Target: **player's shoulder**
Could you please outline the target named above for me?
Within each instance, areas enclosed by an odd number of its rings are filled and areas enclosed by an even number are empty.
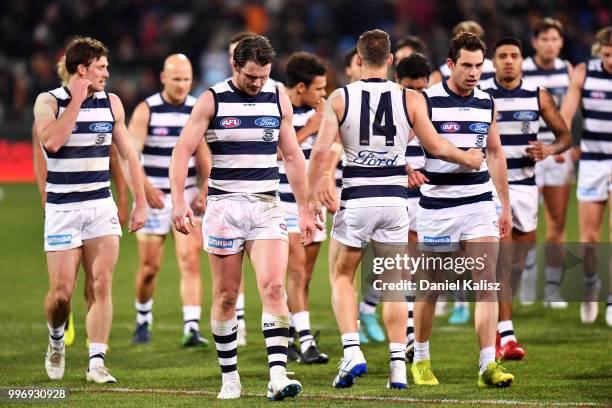
[[[595,59],[591,59],[584,64],[584,65],[588,71],[593,71],[602,72],[603,70],[602,64],[602,60],[598,58],[593,58]]]
[[[534,81],[527,79],[523,79],[521,82],[521,88],[524,90],[530,91],[534,91],[538,90],[539,87],[537,83]]]
[[[229,80],[222,81],[217,83],[210,87],[210,88],[214,93],[218,94],[226,92],[233,92],[233,91],[230,85],[231,78],[227,79]]]
[[[537,67],[532,57],[530,57],[532,56],[528,57],[523,60],[522,67],[523,70],[533,70],[537,69]]]
[[[487,58],[485,58],[483,64],[483,72],[495,72],[495,68],[491,59]]]
[[[440,81],[442,82],[437,83],[426,89],[422,92],[429,98],[441,97],[445,97],[449,96],[449,95],[444,86],[444,81]]]
[[[486,92],[492,90],[497,89],[497,86],[494,78],[490,78],[483,80],[479,81],[478,88],[482,89],[481,90]]]
[[[144,102],[150,107],[153,107],[163,105],[164,103],[163,99],[160,92],[156,92],[156,93],[146,98],[145,98]]]
[[[185,105],[188,106],[193,107],[195,104],[197,100],[198,99],[194,96],[190,94],[188,94],[185,101]]]
[[[492,100],[492,96],[488,93],[481,89],[477,87],[474,90],[474,92],[473,97],[477,99],[488,100]]]

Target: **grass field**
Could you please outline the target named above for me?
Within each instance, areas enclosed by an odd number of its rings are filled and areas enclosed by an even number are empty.
[[[133,283],[137,257],[134,237],[126,234],[121,243],[121,253],[113,284],[114,318],[107,364],[119,382],[110,386],[93,386],[86,383],[84,374],[87,358],[84,328],[85,307],[80,279],[73,305],[77,334],[76,344],[68,349],[66,374],[61,382],[52,382],[47,379],[43,364],[47,338],[43,301],[48,285],[42,242],[43,217],[35,185],[5,185],[0,203],[0,246],[3,255],[0,259],[0,386],[68,387],[71,391],[70,405],[85,406],[183,407],[210,404],[217,406],[236,406],[237,402],[221,403],[214,399],[220,385],[220,374],[214,349],[186,350],[178,346],[182,327],[176,261],[172,250],[167,250],[155,296],[153,341],[150,346],[132,346],[131,339],[135,316],[133,305]],[[335,390],[331,386],[342,350],[331,306],[324,247],[312,282],[311,315],[314,330],[321,330],[320,348],[332,358],[326,366],[288,365],[303,385],[304,391],[292,404],[303,406],[418,406],[604,406],[612,404],[612,329],[607,327],[601,315],[594,325],[584,326],[579,322],[577,302],[564,311],[543,309],[540,305],[516,308],[515,329],[528,352],[525,361],[505,365],[516,377],[515,384],[507,390],[481,390],[476,387],[478,349],[472,325],[450,326],[444,318],[437,321],[431,341],[432,365],[442,385],[431,388],[411,386],[404,392],[386,390],[388,355],[386,344],[370,344],[363,346],[369,373],[348,390]],[[246,268],[246,314],[249,345],[239,350],[239,367],[245,396],[240,403],[249,406],[268,405],[264,397],[267,382],[267,363],[259,321],[261,311],[252,271]],[[205,287],[204,312],[210,305],[208,262],[203,255],[201,268]],[[578,239],[574,203],[568,225],[569,241]],[[202,332],[210,339],[207,313],[203,313]]]

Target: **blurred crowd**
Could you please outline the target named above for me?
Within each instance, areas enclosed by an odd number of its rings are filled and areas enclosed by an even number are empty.
[[[283,81],[283,60],[293,51],[306,50],[323,57],[338,75],[330,77],[332,87],[345,81],[342,68],[344,54],[353,47],[359,34],[368,29],[377,27],[389,32],[394,42],[409,34],[420,36],[427,46],[433,65],[437,66],[445,61],[451,28],[458,22],[467,19],[477,21],[485,28],[488,46],[502,35],[515,35],[523,40],[526,55],[531,55],[530,40],[532,26],[540,17],[549,16],[559,19],[565,25],[565,46],[561,56],[574,63],[589,59],[590,47],[596,30],[612,23],[612,9],[608,0],[271,0],[21,0],[14,2],[0,2],[0,139],[29,139],[32,116],[32,105],[37,94],[56,87],[60,84],[54,68],[68,39],[76,34],[92,36],[103,41],[110,49],[110,78],[107,89],[120,95],[129,114],[138,102],[158,89],[158,74],[165,56],[174,52],[185,53],[194,62],[196,95],[210,85],[230,75],[227,53],[227,41],[237,31],[248,30],[269,36],[281,59],[273,71],[273,77]]]

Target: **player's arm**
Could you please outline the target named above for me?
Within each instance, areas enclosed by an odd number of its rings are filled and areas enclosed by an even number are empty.
[[[586,65],[582,63],[573,68],[570,78],[570,84],[567,92],[562,102],[560,110],[561,117],[565,120],[567,127],[571,128],[572,121],[576,111],[577,110],[581,100],[581,93],[584,82],[586,78]]]
[[[304,245],[311,243],[314,236],[315,229],[314,220],[310,213],[308,206],[308,182],[306,170],[306,162],[302,151],[298,144],[294,129],[292,125],[293,111],[289,97],[283,92],[279,92],[282,115],[279,133],[279,140],[278,145],[283,157],[287,177],[298,206],[300,229]]]
[[[304,126],[296,132],[297,139],[299,145],[311,135],[318,132],[322,116],[322,109],[324,105],[324,100],[322,100],[316,108],[316,112],[309,118]]]
[[[133,113],[128,126],[131,145],[139,156],[142,153],[148,132],[148,126],[150,115],[150,110],[148,104],[143,101],[137,105]],[[146,200],[150,207],[160,209],[164,207],[164,197],[165,195],[163,191],[154,187],[146,176],[143,176],[143,183]]]
[[[319,198],[324,206],[329,210],[333,212],[337,211],[339,207],[339,201],[337,196],[336,177],[336,170],[343,152],[343,147],[340,141],[340,136],[337,134],[335,139],[331,146],[319,186]]]
[[[144,226],[146,215],[145,197],[142,179],[143,179],[143,173],[138,158],[137,154],[130,145],[129,135],[125,122],[125,112],[122,103],[116,94],[109,93],[110,104],[115,118],[115,122],[112,133],[112,140],[117,149],[120,159],[121,166],[134,201],[134,208],[131,215],[128,230],[132,232],[136,231]]]
[[[496,122],[497,110],[494,105],[493,114],[493,119],[488,131],[487,140],[487,164],[491,178],[502,206],[501,213],[499,219],[499,228],[500,238],[504,238],[510,234],[512,229],[512,221],[509,198],[507,170],[507,166],[506,159]]]
[[[484,158],[483,152],[479,149],[470,149],[466,151],[459,149],[454,145],[443,138],[439,136],[429,118],[427,108],[426,102],[423,95],[411,90],[406,90],[406,99],[409,117],[413,125],[414,131],[421,143],[424,149],[434,156],[443,160],[458,164],[467,166],[473,169],[479,169]]]
[[[209,147],[204,138],[202,138],[195,155],[199,186],[199,193],[190,204],[192,209],[197,216],[205,212],[208,187],[208,181],[212,167],[212,156]]]
[[[38,96],[34,106],[35,129],[41,142],[46,149],[51,152],[57,152],[61,147],[65,145],[71,135],[77,119],[81,106],[87,95],[90,81],[82,79],[74,79],[68,84],[71,94],[71,99],[63,113],[57,120],[55,116],[58,111],[57,100],[49,93],[42,93]]]
[[[555,141],[551,144],[547,145],[539,141],[532,141],[526,151],[530,158],[535,161],[540,161],[551,155],[556,155],[562,153],[570,148],[572,143],[569,129],[564,120],[561,116],[551,95],[547,90],[540,88],[538,97],[539,97],[540,112],[543,119],[555,136]]]
[[[120,225],[123,227],[128,219],[129,210],[128,189],[127,183],[125,177],[121,168],[121,164],[117,148],[113,145],[111,145],[110,152],[110,170],[117,194],[118,218],[119,216]]]
[[[184,197],[184,191],[188,170],[188,165],[189,159],[194,153],[201,143],[207,144],[202,136],[204,135],[214,114],[215,104],[214,97],[211,91],[205,91],[198,99],[192,110],[191,115],[182,130],[179,138],[173,150],[170,164],[169,177],[171,189],[173,208],[173,220],[175,228],[180,232],[184,234],[189,234],[188,223],[195,227],[193,210],[186,203]],[[201,157],[205,161],[209,160],[207,157]],[[209,167],[208,163],[203,165]]]
[[[35,177],[37,182],[37,186],[40,194],[43,207],[45,206],[46,200],[46,192],[45,190],[46,186],[47,168],[39,138],[35,130],[37,128],[33,125],[32,132],[33,163]]]

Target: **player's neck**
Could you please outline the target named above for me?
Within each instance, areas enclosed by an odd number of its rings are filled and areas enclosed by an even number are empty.
[[[555,58],[550,59],[546,59],[541,56],[537,53],[534,57],[534,60],[537,66],[544,69],[553,69],[554,67]]]
[[[378,68],[372,68],[364,66],[362,66],[361,74],[361,78],[362,80],[373,79],[382,79],[386,80],[387,78],[387,66],[385,65],[384,67]]]
[[[174,99],[170,97],[166,90],[163,90],[162,93],[162,99],[167,103],[171,105],[176,105],[176,106],[184,104],[186,98],[180,101]]]
[[[516,88],[520,85],[521,81],[521,77],[519,76],[515,78],[509,79],[505,78],[501,78],[496,76],[496,82],[505,89],[511,90]]]
[[[451,76],[446,82],[447,85],[450,90],[454,93],[460,96],[464,97],[470,95],[473,91],[473,89],[464,89],[458,86]]]
[[[293,106],[300,107],[303,105],[301,96],[298,94],[297,89],[296,87],[288,89],[287,89],[286,93],[287,93]]]

